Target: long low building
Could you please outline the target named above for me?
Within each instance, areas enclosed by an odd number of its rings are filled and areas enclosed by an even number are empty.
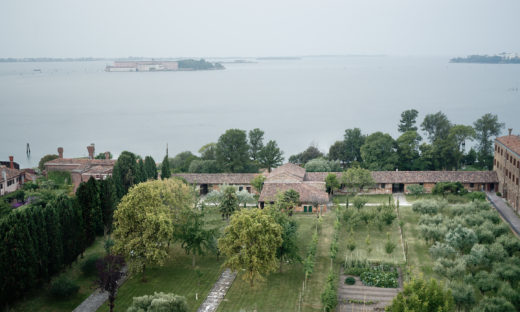
[[[368,193],[378,194],[406,193],[408,185],[416,184],[423,185],[426,192],[430,192],[437,182],[461,182],[467,191],[494,191],[498,189],[498,177],[496,171],[375,171],[371,173],[376,185],[364,191]],[[329,172],[308,172],[303,168],[293,164],[287,163],[275,169],[270,173],[265,174],[266,178],[259,200],[260,206],[274,202],[278,193],[291,189],[298,191],[302,205],[295,210],[298,211],[311,212],[318,207],[323,210],[330,199],[325,187],[325,179]],[[251,193],[255,191],[251,184],[251,180],[258,174],[234,173],[236,174],[173,174],[185,179],[189,183],[196,184],[203,195],[214,189],[218,189],[221,185],[225,184],[237,186],[240,190],[244,189]],[[342,173],[334,173],[340,178]]]

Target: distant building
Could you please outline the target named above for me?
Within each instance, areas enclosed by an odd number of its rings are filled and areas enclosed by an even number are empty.
[[[25,183],[25,172],[20,170],[15,167],[14,159],[12,155],[9,158],[9,162],[3,162],[0,166],[0,196],[10,193],[17,190]],[[7,166],[3,164],[10,164]]]
[[[516,212],[518,213],[520,209],[520,185],[519,181],[520,177],[520,136],[512,134],[512,129],[509,129],[509,135],[495,138],[494,163],[493,170],[498,174],[499,186],[498,190],[502,193],[503,198],[508,201]]]
[[[63,171],[70,172],[72,181],[71,181],[74,186],[74,192],[78,188],[81,182],[86,182],[92,177],[98,180],[103,180],[112,175],[113,168],[115,164],[116,160],[108,159],[109,152],[105,152],[106,159],[94,159],[95,147],[93,143],[87,147],[89,158],[63,158],[63,148],[59,146],[58,150],[59,158],[53,160],[45,163],[45,169],[47,173],[51,171]]]
[[[138,72],[161,71],[175,71],[179,70],[179,65],[177,61],[115,61],[113,66],[107,66],[105,71],[110,72]]]

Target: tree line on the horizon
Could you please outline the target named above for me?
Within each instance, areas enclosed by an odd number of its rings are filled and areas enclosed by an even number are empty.
[[[408,170],[412,171],[433,170],[490,170],[493,166],[493,137],[499,136],[505,124],[499,122],[497,116],[489,113],[476,120],[472,125],[453,124],[442,111],[426,115],[422,123],[417,125],[418,110],[413,109],[402,112],[398,128],[401,135],[395,139],[389,134],[378,131],[370,134],[364,134],[360,128],[345,129],[343,140],[335,141],[325,154],[312,144],[301,153],[290,156],[288,161],[302,166],[311,172],[339,172],[351,167],[359,167],[371,170]],[[283,163],[284,157],[276,141],[270,140],[265,146],[263,140],[264,132],[257,128],[248,132],[238,129],[230,129],[220,136],[217,143],[209,143],[199,148],[200,157],[189,151],[182,152],[173,157],[167,157],[169,170],[173,173],[238,173],[257,172],[263,168],[269,171]],[[466,151],[466,142],[475,141],[474,147]]]

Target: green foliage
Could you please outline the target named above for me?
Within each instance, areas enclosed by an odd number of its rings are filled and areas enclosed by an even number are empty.
[[[78,292],[79,288],[79,286],[74,283],[69,279],[65,277],[60,277],[52,282],[49,291],[51,296],[55,299],[62,299],[70,297],[74,295]]]
[[[103,234],[103,218],[98,185],[95,179],[91,177],[88,182],[81,183],[76,192],[76,197],[82,212],[85,235],[84,233],[86,244],[89,245],[95,240],[96,234]]]
[[[325,181],[326,185],[326,189],[329,194],[333,194],[335,190],[336,190],[340,187],[340,183],[338,179],[336,174],[332,173],[330,173],[326,176]]]
[[[96,255],[92,255],[87,258],[81,263],[81,267],[80,268],[83,274],[87,276],[94,275],[92,274],[96,273],[96,263],[99,259],[100,258]]]
[[[281,211],[275,208],[271,207],[267,207],[266,210],[273,218],[276,222],[281,227],[282,231],[282,244],[277,248],[276,255],[280,262],[280,271],[281,273],[283,263],[286,262],[292,263],[293,262],[301,262],[302,260],[299,254],[299,248],[297,242],[297,235],[298,225],[295,220],[294,220]]]
[[[321,300],[323,307],[324,311],[328,312],[335,311],[337,304],[337,276],[332,269],[329,272],[327,279],[327,283],[324,290],[321,295]]]
[[[356,281],[354,277],[349,276],[349,278],[348,276],[345,280],[345,284],[350,285],[354,285]]]
[[[395,140],[388,134],[384,134],[381,132],[375,132],[367,137],[361,149],[361,155],[365,167],[370,170],[393,170],[397,167],[398,159],[398,155],[395,148]]]
[[[432,189],[432,193],[438,195],[443,195],[443,197],[446,193],[457,194],[464,194],[467,192],[464,188],[461,182],[440,182],[435,184],[434,188]]]
[[[366,136],[362,134],[360,128],[354,128],[352,129],[346,129],[344,136],[344,152],[342,162],[347,165],[351,165],[356,162],[362,162],[361,152],[361,148],[365,142]]]
[[[116,189],[118,199],[122,198],[128,191],[130,187],[137,183],[137,169],[136,155],[132,153],[127,151],[123,151],[116,162],[113,171],[112,175]]]
[[[417,127],[415,126],[417,115],[418,117],[418,111],[414,109],[408,109],[410,110],[406,110],[401,113],[401,118],[400,123],[398,127],[399,132],[404,133],[410,131],[417,131]]]
[[[49,154],[44,156],[40,159],[38,166],[38,168],[40,171],[41,172],[45,170],[45,163],[58,158],[60,156],[53,154]]]
[[[480,118],[474,122],[474,127],[476,134],[475,136],[478,143],[478,158],[479,164],[483,167],[487,167],[490,171],[493,167],[493,143],[492,138],[500,135],[501,131],[504,127],[504,124],[499,122],[497,116],[490,113],[487,113]]]
[[[220,173],[221,171],[216,160],[209,160],[195,159],[191,161],[191,162],[188,169],[188,172],[193,173]]]
[[[385,244],[385,250],[387,254],[391,254],[395,249],[396,248],[396,244],[390,240],[390,236],[388,232],[387,234],[387,240]]]
[[[480,301],[478,306],[471,310],[473,312],[510,312],[517,311],[511,303],[505,299],[501,297],[486,297]]]
[[[106,154],[104,153],[100,153],[93,158],[97,159],[106,159]],[[112,153],[110,152],[108,152],[109,157],[108,158],[108,159],[112,159],[113,157]]]
[[[236,189],[232,186],[226,186],[228,187],[223,187],[222,194],[222,196],[218,207],[223,219],[229,220],[230,216],[234,213],[233,212],[239,208],[239,204],[237,195],[236,194]]]
[[[352,200],[352,202],[353,206],[359,210],[365,206],[365,205],[368,201],[365,197],[357,196],[355,196]]]
[[[261,151],[264,147],[263,141],[264,131],[258,128],[249,131],[248,136],[249,134],[249,154],[252,160],[256,161],[260,158],[259,155]]]
[[[416,196],[420,195],[424,193],[424,188],[422,185],[416,184],[410,184],[412,185],[408,185],[407,188],[406,188],[409,193]]]
[[[198,157],[193,154],[189,151],[183,151],[185,152],[178,153],[174,158],[170,158],[168,159],[170,168],[173,172],[174,173],[178,173],[189,172],[189,169],[192,162],[193,161],[198,159]]]
[[[450,129],[452,125],[445,114],[440,111],[434,114],[427,114],[424,119],[421,125],[421,129],[427,133],[429,141],[433,143],[438,140],[445,139],[448,137]]]
[[[238,173],[251,171],[250,161],[248,153],[249,147],[247,140],[246,133],[244,130],[236,129],[229,129],[223,134],[219,138],[216,148],[216,159],[219,165],[223,170],[225,172],[231,172]]]
[[[144,168],[145,172],[146,180],[151,179],[157,179],[158,177],[158,173],[156,164],[154,160],[151,156],[146,156],[144,162]]]
[[[117,198],[116,189],[112,177],[108,177],[107,179],[98,181],[97,183],[99,188],[99,195],[102,217],[103,224],[105,232],[111,232],[112,229],[113,213],[116,207]]]
[[[243,269],[245,270],[243,277],[253,287],[255,280],[260,279],[266,274],[275,270],[277,262],[276,255],[276,251],[282,244],[282,228],[267,211],[258,209],[247,210],[245,209],[234,214],[231,219],[230,224],[224,229],[224,234],[218,241],[219,248],[226,257],[225,265],[236,271]]]
[[[185,297],[176,295],[172,293],[155,292],[154,295],[146,295],[139,297],[134,297],[132,305],[127,309],[127,312],[170,312],[187,312],[188,310],[187,302]]]
[[[274,168],[282,164],[284,159],[283,153],[277,145],[276,141],[270,140],[258,153],[257,158],[259,163],[263,168],[267,168],[269,173]]]
[[[49,171],[47,174],[47,178],[52,181],[57,185],[62,186],[67,185],[71,185],[72,183],[70,172],[66,171]]]
[[[192,266],[195,267],[195,255],[204,255],[206,251],[215,251],[213,243],[215,239],[217,232],[215,229],[206,229],[204,218],[204,214],[195,210],[191,207],[187,207],[180,212],[180,215],[175,225],[175,231],[174,235],[175,239],[181,242],[181,247],[185,250],[186,254],[192,254]]]
[[[162,265],[168,256],[167,244],[174,234],[174,221],[184,209],[192,208],[194,204],[194,196],[193,189],[189,186],[176,179],[169,179],[165,180],[153,180],[136,185],[122,199],[114,213],[114,230],[113,235],[115,241],[114,252],[124,256],[127,260],[130,273],[144,272],[147,264],[157,264]]]
[[[305,168],[307,172],[340,172],[341,170],[341,166],[339,161],[336,161],[328,160],[322,157],[320,157],[308,161],[305,165]]]
[[[455,304],[458,310],[467,310],[474,305],[476,301],[475,290],[473,286],[469,284],[461,283],[450,283],[449,288],[451,289]]]
[[[266,178],[263,174],[258,174],[251,180],[251,184],[255,189],[258,193],[261,193],[263,186],[264,182]]]
[[[398,158],[398,168],[401,170],[419,170],[424,169],[422,164],[420,162],[419,145],[422,138],[416,131],[409,131],[402,134],[396,141],[397,152]]]
[[[399,287],[398,279],[399,275],[396,268],[392,266],[384,265],[380,265],[371,267],[360,274],[360,278],[364,285],[369,286],[387,288],[395,288]]]
[[[168,157],[168,155],[166,155],[163,160],[161,164],[161,179],[166,179],[171,177],[170,163]]]
[[[223,69],[224,67],[219,63],[212,63],[205,60],[201,58],[201,59],[198,60],[194,59],[184,59],[176,61],[178,62],[179,69],[184,70],[206,70]]]
[[[365,188],[373,186],[375,182],[370,171],[370,170],[365,169],[357,167],[352,167],[343,173],[341,179],[341,183],[344,184],[346,189],[351,193],[355,194],[364,189]]]
[[[386,308],[386,311],[395,312],[413,311],[420,312],[426,312],[433,311],[442,312],[455,311],[454,300],[451,292],[443,289],[443,286],[433,279],[428,282],[422,279],[412,279],[409,283],[405,283],[404,288],[393,300],[391,305]]]
[[[412,210],[421,214],[428,214],[433,215],[438,213],[442,211],[447,205],[447,203],[442,201],[432,200],[422,200],[420,201],[414,202],[412,205]]]
[[[445,237],[446,243],[447,243],[454,248],[465,254],[469,252],[473,246],[473,245],[477,243],[477,237],[474,231],[471,229],[464,227],[459,224],[456,228],[447,232]]]

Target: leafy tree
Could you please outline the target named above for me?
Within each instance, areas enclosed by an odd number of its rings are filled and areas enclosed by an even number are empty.
[[[106,154],[104,153],[100,153],[94,157],[96,158],[94,159],[106,159]],[[112,159],[113,157],[112,153],[110,152],[108,152],[109,156],[108,160],[109,159]]]
[[[372,170],[393,170],[396,168],[398,161],[398,155],[395,148],[395,142],[389,134],[384,134],[381,132],[375,132],[367,137],[361,149],[361,155],[366,168]]]
[[[205,251],[212,250],[214,240],[217,232],[213,229],[205,229],[204,214],[191,208],[186,208],[181,211],[180,217],[176,225],[175,238],[181,242],[181,246],[189,256],[190,252],[192,256],[192,267],[195,268],[196,258],[198,254],[200,256],[205,254]]]
[[[254,195],[243,189],[243,190],[240,191],[236,190],[236,194],[238,203],[239,205],[243,205],[244,207],[245,208],[248,203],[252,203],[250,204],[256,203],[256,200]]]
[[[150,156],[146,156],[144,162],[144,166],[146,174],[146,178],[149,179],[157,179],[158,177],[157,167],[155,162],[153,158]]]
[[[411,110],[406,110],[401,113],[401,118],[400,123],[398,127],[399,132],[404,133],[408,132],[409,131],[417,131],[417,127],[415,126],[417,117],[418,115],[418,111],[414,109],[409,109]]]
[[[455,311],[454,300],[451,291],[443,289],[442,285],[432,278],[428,283],[422,279],[412,279],[409,283],[405,283],[404,288],[393,300],[391,305],[386,308],[386,311],[397,312],[411,311],[422,312],[442,312]]]
[[[218,240],[218,245],[223,254],[227,256],[225,265],[236,271],[243,269],[245,273],[243,276],[250,284],[252,288],[255,280],[260,279],[266,274],[275,270],[277,266],[276,252],[282,244],[282,228],[267,211],[258,209],[246,210],[245,209],[234,214],[229,225],[225,228],[223,237]]]
[[[309,161],[316,158],[323,157],[323,153],[319,151],[319,150],[316,146],[310,145],[306,150],[299,154],[293,155],[289,158],[289,162],[297,164],[301,164],[304,165]]]
[[[234,211],[238,209],[239,205],[238,198],[236,194],[236,189],[232,186],[227,186],[222,188],[222,196],[219,205],[219,210],[221,214],[223,219],[229,220],[229,218],[233,213]]]
[[[76,192],[76,196],[78,203],[81,208],[83,219],[85,241],[88,246],[93,243],[97,234],[103,234],[103,218],[99,193],[98,186],[95,179],[91,177],[88,182],[84,182],[80,184]]]
[[[365,205],[368,201],[365,197],[357,196],[355,196],[352,201],[353,206],[359,210],[365,206]]]
[[[475,291],[473,286],[469,284],[461,283],[451,283],[449,286],[452,292],[454,298],[454,302],[458,310],[467,310],[476,303]]]
[[[264,148],[263,141],[264,131],[260,130],[259,128],[255,128],[255,129],[249,131],[249,154],[252,160],[256,161],[260,159],[260,153]]]
[[[450,122],[445,114],[440,111],[434,114],[430,114],[426,115],[421,125],[421,129],[426,132],[429,140],[432,143],[440,139],[445,139],[448,137],[451,126],[451,122]]]
[[[375,182],[369,170],[361,168],[350,168],[343,173],[341,178],[341,182],[350,193],[356,194],[365,188],[375,185]]]
[[[334,193],[334,191],[338,189],[340,187],[340,183],[338,180],[337,175],[333,173],[329,173],[326,177],[325,179],[326,189],[329,194],[329,195]]]
[[[418,163],[420,154],[419,153],[419,145],[421,138],[416,131],[407,131],[400,136],[396,141],[397,150],[398,158],[398,165],[399,169],[404,170],[417,170],[421,169],[421,165]]]
[[[342,168],[346,168],[347,164],[347,161],[346,146],[344,141],[337,141],[329,148],[329,152],[328,156],[329,160],[336,160],[341,162]]]
[[[275,203],[275,207],[277,211],[284,212],[288,214],[286,215],[292,216],[294,207],[298,206],[300,203],[300,194],[296,191],[294,189],[290,189],[282,193],[281,192],[277,194],[277,197]]]
[[[249,168],[249,163],[250,161],[248,155],[249,146],[247,142],[246,134],[244,130],[236,129],[228,129],[219,139],[216,148],[216,153],[217,161],[224,172],[246,172]]]
[[[473,246],[477,241],[477,236],[473,230],[462,226],[458,223],[457,227],[446,233],[445,240],[451,246],[465,254],[469,252]]]
[[[257,151],[256,159],[262,166],[268,169],[268,172],[271,172],[271,169],[278,166],[282,164],[284,159],[283,156],[283,152],[279,148],[276,141],[270,140],[258,153]]]
[[[492,169],[493,153],[493,142],[491,137],[499,135],[504,127],[504,124],[499,122],[497,116],[490,113],[487,113],[480,118],[474,122],[475,136],[478,143],[478,158],[480,165],[489,169]]]
[[[472,312],[510,312],[517,311],[511,303],[505,299],[501,297],[484,297],[474,309],[472,309]]]
[[[127,151],[123,151],[116,162],[114,166],[113,173],[112,175],[116,188],[118,199],[122,198],[128,191],[129,188],[138,182],[137,177],[137,167],[136,158],[135,154]]]
[[[200,148],[198,152],[199,152],[201,156],[200,158],[203,160],[216,160],[216,143],[208,143]]]
[[[187,302],[185,297],[179,296],[172,293],[155,292],[154,295],[147,295],[139,297],[134,297],[132,305],[127,309],[127,312],[146,312],[150,311],[173,312],[188,312],[188,307]]]
[[[38,168],[40,171],[41,173],[44,169],[45,171],[45,166],[44,166],[46,162],[53,160],[58,158],[60,156],[53,154],[48,154],[44,156],[40,159],[38,166]]]
[[[284,262],[301,262],[302,260],[299,254],[299,250],[297,240],[297,232],[298,224],[284,213],[277,209],[269,208],[268,206],[267,210],[281,228],[282,230],[281,236],[282,240],[282,244],[278,248],[276,252],[276,256],[280,262],[279,271],[282,272],[282,266]]]
[[[321,157],[310,160],[305,165],[305,167],[307,172],[337,172],[341,171],[341,166],[339,162],[340,161],[331,161]]]
[[[166,179],[171,177],[170,164],[169,165],[168,155],[166,154],[161,164],[161,177],[162,179]]]
[[[166,180],[155,180],[141,183],[133,187],[127,195],[122,199],[114,213],[114,238],[115,242],[114,249],[115,253],[125,256],[129,265],[129,272],[134,273],[143,272],[143,281],[145,277],[144,272],[147,264],[157,264],[162,265],[168,256],[167,245],[173,235],[175,221],[181,210],[194,205],[194,194],[191,187],[176,179],[168,179]]]
[[[344,134],[345,156],[345,162],[349,165],[355,162],[362,162],[361,152],[361,148],[365,142],[366,136],[362,134],[360,128],[354,128],[352,129],[346,129]]]
[[[266,178],[263,174],[258,174],[260,175],[256,175],[251,181],[251,184],[259,194],[261,193],[263,186],[264,182]]]
[[[424,193],[424,186],[417,184],[410,184],[412,185],[408,185],[406,188],[409,193],[416,196],[420,195]]]
[[[459,168],[464,155],[465,143],[468,140],[472,140],[475,136],[475,131],[472,126],[459,125],[455,125],[449,130],[448,140],[453,141],[456,148],[452,151],[455,155],[456,163],[456,167]]]
[[[109,295],[108,300],[109,311],[112,312],[114,308],[115,304],[116,295],[118,286],[118,282],[121,278],[123,274],[122,270],[124,266],[124,259],[122,256],[112,255],[108,254],[104,258],[97,260],[96,266],[98,274],[97,281],[96,281],[99,288],[104,291],[107,291]]]
[[[179,153],[173,158],[169,158],[170,166],[170,167],[173,172],[173,173],[177,173],[188,172],[191,162],[198,159],[198,157],[189,151],[186,151]]]
[[[221,171],[216,160],[207,160],[197,159],[191,161],[188,171],[191,173],[220,173]]]

